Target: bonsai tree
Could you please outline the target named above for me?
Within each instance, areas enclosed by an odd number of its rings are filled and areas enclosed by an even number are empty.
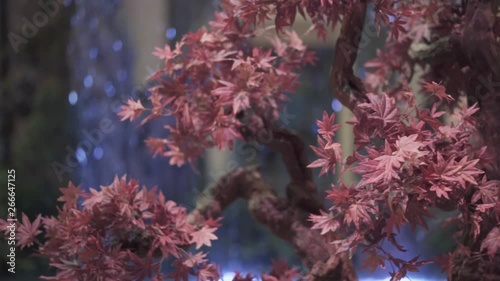
[[[186,210],[153,189],[142,188],[136,180],[117,177],[112,184],[86,193],[72,183],[61,189],[63,204],[57,217],[38,217],[31,222],[24,214],[17,227],[17,246],[23,247],[38,244],[37,254],[48,259],[56,274],[46,280],[160,280],[168,279],[186,280],[190,274],[203,281],[220,279],[217,266],[207,261],[202,246],[211,246],[224,209],[239,197],[248,200],[249,210],[255,219],[292,245],[308,270],[303,273],[280,262],[274,264],[270,273],[261,275],[262,280],[357,280],[350,257],[360,249],[366,254],[365,265],[373,269],[387,265],[393,280],[399,280],[430,261],[415,258],[402,260],[380,246],[385,241],[404,251],[398,240],[398,230],[404,224],[426,227],[426,220],[432,217],[430,207],[456,212],[456,250],[440,260],[451,280],[500,280],[499,174],[500,164],[500,55],[500,35],[499,2],[491,0],[406,1],[390,0],[224,0],[209,25],[186,35],[173,47],[157,48],[154,54],[166,63],[150,79],[156,82],[147,101],[129,100],[119,114],[123,120],[141,120],[141,125],[155,118],[174,116],[175,124],[166,126],[168,138],[150,138],[145,141],[155,156],[169,157],[171,165],[192,164],[208,147],[231,148],[234,140],[263,144],[280,152],[290,178],[286,198],[279,197],[271,184],[262,177],[257,167],[240,167],[224,176],[201,196],[194,210]],[[318,159],[306,159],[305,152],[308,148],[298,135],[277,126],[280,109],[296,86],[300,67],[315,62],[315,57],[290,28],[297,16],[308,17],[312,24],[310,31],[325,39],[327,30],[341,24],[330,72],[323,77],[331,82],[332,94],[354,113],[354,119],[347,124],[335,124],[335,114],[324,113],[318,122],[318,141],[311,147]],[[366,42],[363,29],[367,21],[389,34],[385,45],[366,66],[369,70],[363,80],[356,76],[352,67]],[[326,195],[333,207],[325,208],[314,184],[311,168],[321,168],[320,174],[353,171],[361,180],[350,186],[335,181]],[[355,153],[347,156],[333,138],[340,126],[351,126],[354,133]],[[251,45],[251,38],[264,35],[266,21],[273,18],[277,33],[268,49]],[[422,92],[428,96],[419,104],[409,83],[422,85]],[[173,260],[173,266],[166,275],[161,269],[167,260]],[[251,280],[255,276],[236,274],[234,281]],[[40,227],[46,238],[39,243]],[[445,120],[445,110],[455,112]]]

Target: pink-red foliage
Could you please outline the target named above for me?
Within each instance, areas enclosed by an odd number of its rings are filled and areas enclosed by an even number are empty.
[[[178,280],[187,280],[187,276],[194,275],[200,280],[219,280],[216,268],[205,260],[206,254],[202,252],[190,253],[186,251],[189,246],[196,244],[198,249],[203,245],[210,245],[210,241],[218,238],[213,233],[215,228],[204,225],[193,225],[187,222],[187,210],[174,202],[166,199],[162,193],[153,188],[140,187],[137,181],[132,179],[128,180],[124,177],[115,179],[110,186],[101,186],[99,191],[91,188],[89,194],[70,182],[67,188],[60,189],[63,194],[58,200],[64,202],[57,217],[46,217],[38,216],[32,223],[24,213],[22,221],[18,226],[17,244],[21,247],[30,246],[36,241],[39,245],[36,255],[48,259],[51,267],[56,268],[56,275],[41,277],[47,280],[142,280],[147,277],[153,277],[160,281],[167,277],[161,273],[161,264],[168,259],[174,259],[174,263],[179,264],[171,274]],[[41,233],[43,228],[43,243],[36,239]]]
[[[324,113],[318,123],[318,145],[311,148],[318,158],[308,166],[320,169],[320,175],[350,170],[361,177],[356,185],[348,187],[341,182],[333,185],[325,197],[333,203],[331,209],[309,216],[313,228],[329,239],[339,232],[337,239],[328,241],[337,244],[338,252],[362,250],[366,253],[365,266],[373,270],[389,262],[394,266],[393,279],[398,280],[429,261],[400,259],[380,247],[385,240],[403,252],[397,236],[402,225],[409,223],[412,228],[427,227],[426,220],[432,216],[431,207],[459,211],[456,221],[470,229],[474,240],[479,236],[481,219],[486,216],[500,218],[499,181],[487,179],[484,171],[491,161],[484,147],[477,147],[470,141],[477,127],[474,115],[480,108],[463,104],[448,123],[443,121],[444,111],[438,111],[444,101],[447,106],[457,105],[465,72],[453,61],[431,62],[412,53],[412,46],[424,43],[428,46],[443,43],[447,36],[459,34],[464,27],[462,20],[465,1],[429,1],[365,0],[373,4],[374,24],[379,33],[383,28],[389,35],[383,51],[378,49],[376,58],[364,64],[368,70],[364,82],[369,92],[350,123],[353,127],[356,149],[353,155],[344,155],[340,144],[333,139],[339,127],[333,114]],[[150,78],[158,84],[152,88],[147,107],[140,101],[129,100],[118,115],[124,120],[142,119],[141,125],[155,118],[174,116],[174,124],[165,126],[168,138],[150,138],[145,141],[155,155],[170,157],[170,164],[179,166],[194,160],[208,147],[231,148],[234,140],[249,138],[278,119],[279,111],[298,83],[298,68],[316,61],[313,53],[307,50],[297,34],[289,29],[298,14],[311,20],[311,29],[321,38],[345,18],[361,0],[223,0],[211,24],[185,36],[173,47],[157,48],[153,54],[164,61],[164,66]],[[38,217],[32,222],[24,215],[19,226],[18,245],[25,247],[39,242],[38,254],[48,259],[57,272],[56,276],[43,278],[51,280],[93,280],[99,276],[105,280],[164,279],[186,280],[192,274],[199,280],[217,280],[220,276],[216,266],[208,262],[204,252],[187,253],[189,245],[210,246],[219,220],[210,219],[198,226],[187,223],[187,210],[166,199],[154,189],[140,188],[137,182],[124,177],[99,190],[91,189],[89,194],[70,183],[58,200],[64,202],[57,217]],[[435,101],[431,109],[422,109],[409,87],[417,67],[423,68],[422,91]],[[279,37],[270,38],[272,49],[253,46],[249,40],[266,32],[265,21],[273,18]],[[491,228],[480,245],[482,253],[492,258],[499,251],[499,226]],[[261,276],[264,281],[291,280],[299,276],[297,271],[277,262],[270,274]],[[160,272],[162,261],[168,258],[174,258],[174,270],[166,276]],[[253,276],[236,273],[234,281],[252,280]],[[41,225],[45,231],[45,242],[36,241]],[[439,62],[441,68],[426,67]],[[465,245],[459,245],[459,250],[468,251]]]
[[[397,107],[394,99],[384,93],[377,95],[368,93],[368,102],[360,105],[362,112],[352,124],[354,128],[354,141],[358,146],[349,162],[343,163],[332,149],[340,145],[333,141],[333,134],[337,127],[330,127],[329,131],[319,130],[319,147],[312,147],[320,158],[309,166],[322,167],[321,173],[334,170],[335,165],[342,165],[342,171],[349,169],[360,176],[361,180],[354,186],[347,188],[341,183],[337,186],[333,185],[327,196],[333,203],[328,213],[310,216],[314,229],[320,229],[325,236],[331,231],[342,230],[343,239],[331,242],[339,244],[339,251],[351,250],[361,247],[368,253],[367,266],[384,265],[383,261],[390,261],[400,270],[392,274],[403,277],[411,268],[425,263],[416,259],[404,261],[383,250],[380,244],[386,240],[404,252],[404,246],[397,243],[397,234],[401,226],[408,223],[414,228],[418,226],[427,228],[426,219],[432,217],[430,208],[443,206],[460,211],[463,226],[472,226],[474,235],[479,235],[479,222],[481,215],[492,216],[500,216],[498,192],[500,181],[487,180],[482,169],[489,161],[484,148],[474,148],[469,141],[476,128],[474,118],[468,113],[477,110],[475,105],[469,108],[464,107],[455,117],[450,124],[444,124],[438,118],[441,113],[426,109],[422,110],[408,99],[404,110]],[[491,254],[496,253],[498,245],[494,241],[498,231],[494,229],[483,243],[483,247]],[[433,94],[447,97],[443,89],[435,84],[431,84]],[[466,194],[473,194],[473,203],[481,201],[472,208],[464,198]],[[333,119],[333,114],[329,118],[325,115],[324,120]]]

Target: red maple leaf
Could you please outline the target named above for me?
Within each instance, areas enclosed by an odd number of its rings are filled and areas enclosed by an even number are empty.
[[[250,108],[250,101],[247,93],[243,91],[237,94],[233,101],[233,113],[235,114],[239,113],[239,112],[247,109]]]
[[[18,244],[22,249],[25,247],[30,247],[36,239],[36,236],[41,233],[40,228],[42,218],[39,214],[36,219],[31,223],[29,219],[26,214],[22,213],[22,223],[20,223],[17,230],[18,234],[16,238],[18,240]]]
[[[163,156],[170,157],[169,164],[171,165],[175,165],[179,167],[183,165],[186,161],[186,155],[176,144],[171,142],[167,142],[166,144],[169,149],[169,150],[163,153]]]
[[[80,186],[76,186],[71,182],[70,181],[67,188],[62,187],[58,189],[64,194],[58,198],[58,201],[65,202],[66,202],[67,206],[74,207],[76,207],[76,204],[79,197],[84,193],[80,188]]]
[[[361,223],[365,223],[369,224],[372,220],[371,221],[370,213],[375,214],[377,210],[368,204],[364,203],[354,203],[356,204],[351,204],[346,211],[344,220],[346,224],[354,223],[357,229],[360,229],[360,225]]]
[[[156,157],[157,155],[161,155],[164,153],[165,149],[165,145],[166,141],[163,139],[159,138],[149,137],[145,142],[146,144],[150,149],[153,154],[153,157]]]
[[[328,195],[327,194],[326,198],[332,200],[335,204],[336,205],[341,205],[348,202],[351,197],[351,195],[349,191],[351,189],[347,188],[344,184],[342,184],[337,188],[333,185],[332,184],[332,189],[326,191]]]
[[[475,167],[480,159],[475,159],[469,161],[467,157],[463,157],[458,163],[454,158],[450,158],[447,162],[441,154],[442,153],[437,152],[437,163],[431,163],[431,169],[433,172],[430,176],[430,178],[446,180],[446,181],[459,183],[462,188],[466,188],[466,182],[476,185],[478,184],[475,178],[479,175],[485,172]]]
[[[429,83],[425,82],[423,85],[425,90],[430,93],[436,96],[440,101],[444,100],[449,103],[455,100],[454,99],[453,97],[447,94],[444,86],[434,82]]]
[[[478,104],[477,102],[468,108],[467,103],[463,103],[460,111],[455,112],[452,116],[455,124],[458,125],[456,126],[461,125],[467,128],[469,128],[473,130],[476,129],[474,114],[479,110]]]
[[[165,59],[165,61],[167,61],[173,58],[176,54],[174,51],[173,53],[169,45],[165,45],[165,46],[163,49],[156,47],[154,52],[152,54],[156,56],[161,59]]]
[[[6,228],[11,224],[5,220],[4,220],[0,218],[0,232],[3,231],[5,236],[7,236],[10,232],[10,228]]]
[[[205,258],[206,256],[206,254],[201,252],[197,253],[194,256],[193,254],[188,252],[187,255],[187,256],[183,262],[184,265],[190,268],[196,267],[197,266],[207,261]]]
[[[457,135],[463,132],[457,128],[449,126],[441,126],[438,128],[438,132],[446,139],[453,140],[457,141],[458,140]]]
[[[326,136],[334,136],[335,131],[339,129],[341,125],[335,124],[335,113],[332,113],[329,117],[327,112],[325,110],[323,113],[322,121],[318,120],[317,124],[319,128],[318,130],[318,134]]]
[[[84,197],[88,198],[81,204],[84,206],[90,209],[96,204],[102,203],[104,199],[105,199],[103,191],[98,191],[92,188],[88,189],[90,190],[91,194],[85,194]]]
[[[385,154],[381,155],[373,160],[378,161],[377,168],[377,172],[374,173],[368,183],[374,183],[383,180],[384,182],[388,182],[393,179],[400,179],[397,171],[395,170],[400,168],[405,159],[397,154],[393,153],[388,142],[386,140],[385,147]]]
[[[477,189],[472,198],[471,203],[476,203],[480,200],[482,200],[482,203],[493,203],[498,202],[498,193],[500,189],[500,181],[494,180],[487,180],[486,176],[483,176],[483,177]]]
[[[383,122],[383,126],[384,126],[390,123],[395,123],[399,121],[397,118],[398,109],[395,105],[395,102],[393,98],[389,98],[384,92],[382,95],[376,95],[371,93],[367,93],[366,96],[370,103],[363,103],[358,106],[365,109],[371,110],[373,112],[368,114],[369,119],[379,120]]]
[[[130,119],[130,121],[133,121],[139,117],[145,109],[141,103],[141,101],[135,101],[131,99],[130,99],[126,102],[129,104],[125,105],[121,105],[121,112],[118,113],[118,116],[122,116],[121,121],[126,121],[124,120]]]
[[[52,262],[51,261],[50,266],[58,269],[56,276],[52,277],[42,276],[39,278],[46,280],[77,280],[81,278],[81,274],[76,270],[79,266],[77,261],[75,260],[70,260],[72,261],[66,260],[61,258],[56,261],[58,262]]]
[[[331,171],[333,175],[335,172],[335,164],[341,162],[342,156],[342,151],[340,143],[326,143],[322,138],[318,136],[318,141],[319,147],[310,146],[314,153],[320,158],[306,166],[309,168],[321,168],[320,176],[326,174]]]
[[[392,22],[391,37],[396,40],[399,38],[399,34],[402,33],[406,33],[407,31],[405,27],[405,25],[408,23],[404,20],[400,18],[402,17],[398,17]]]
[[[452,189],[444,185],[435,185],[431,186],[430,190],[435,192],[438,198],[445,197],[443,198],[450,199],[448,193],[448,192],[452,191]]]
[[[411,157],[419,158],[427,154],[427,152],[419,150],[425,145],[422,142],[418,141],[417,142],[418,134],[412,134],[414,135],[400,137],[395,143],[396,145],[396,155],[406,158],[413,158]]]
[[[482,242],[481,246],[481,250],[486,250],[491,259],[492,258],[496,255],[495,254],[500,250],[500,227],[494,227],[488,234],[484,240]]]
[[[480,159],[476,159],[468,161],[467,156],[461,159],[457,164],[460,168],[456,176],[456,179],[463,188],[466,188],[466,182],[468,182],[475,185],[478,185],[477,180],[476,182],[475,177],[479,175],[484,173],[484,171],[477,168],[476,166],[479,160]]]
[[[438,118],[445,114],[447,112],[443,111],[437,111],[437,108],[438,104],[434,103],[430,111],[428,110],[430,109],[424,109],[420,111],[417,106],[416,109],[417,115],[419,119],[425,122],[430,126],[435,129],[437,129],[442,126],[443,126],[443,124]]]
[[[215,281],[219,280],[220,275],[215,265],[213,264],[208,264],[199,269],[198,274],[198,280],[203,281]]]
[[[310,228],[315,229],[320,229],[321,231],[321,235],[323,235],[329,232],[334,232],[339,228],[340,224],[338,221],[333,218],[331,214],[325,213],[324,211],[320,211],[321,215],[317,215],[311,214],[309,217],[309,221],[313,222],[313,226]]]
[[[211,247],[211,240],[217,240],[217,236],[213,234],[216,230],[216,228],[212,228],[205,226],[204,226],[199,230],[191,233],[192,238],[190,242],[191,243],[196,243],[196,249],[198,249],[204,245]]]

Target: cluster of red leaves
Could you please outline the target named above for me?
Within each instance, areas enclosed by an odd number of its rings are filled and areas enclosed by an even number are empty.
[[[454,121],[446,126],[440,119],[444,112],[437,111],[437,103],[430,109],[420,110],[407,86],[412,79],[415,67],[430,63],[407,52],[416,43],[433,44],[459,29],[461,1],[415,1],[371,0],[377,27],[387,26],[390,34],[384,51],[366,65],[371,70],[365,80],[374,94],[367,94],[367,102],[361,104],[353,125],[357,150],[343,162],[341,146],[332,139],[338,126],[333,115],[324,114],[319,126],[318,147],[312,147],[319,159],[308,166],[321,168],[321,174],[335,171],[337,165],[354,172],[362,178],[356,186],[334,185],[326,197],[334,203],[327,213],[311,216],[313,227],[325,235],[342,229],[344,237],[337,241],[339,252],[363,247],[368,256],[366,265],[372,268],[383,266],[387,260],[399,269],[391,274],[398,280],[427,261],[401,260],[381,248],[381,242],[388,241],[403,251],[397,240],[397,230],[404,224],[426,227],[426,218],[431,216],[429,208],[434,207],[460,210],[462,224],[471,226],[473,237],[479,236],[481,217],[494,216],[500,219],[499,182],[486,179],[482,170],[489,160],[484,148],[474,148],[468,140],[476,126],[473,116],[478,107],[464,107],[454,117]],[[147,143],[155,155],[170,157],[170,165],[180,165],[193,160],[209,147],[231,147],[233,140],[252,135],[278,118],[279,109],[286,100],[286,93],[293,92],[298,76],[295,72],[301,66],[314,62],[313,53],[307,52],[298,35],[285,29],[293,24],[297,14],[310,18],[319,37],[325,38],[327,28],[334,28],[359,0],[223,0],[211,26],[186,35],[172,48],[157,49],[154,54],[165,61],[165,66],[150,78],[158,83],[151,90],[148,109],[139,101],[129,100],[120,113],[122,120],[134,120],[147,113],[141,124],[158,117],[173,116],[176,124],[166,126],[169,138],[148,138]],[[51,266],[57,268],[57,276],[44,279],[57,280],[80,279],[130,280],[151,277],[154,281],[169,278],[185,281],[192,274],[200,280],[214,280],[220,278],[216,267],[206,261],[204,252],[188,253],[184,249],[195,243],[197,249],[215,239],[213,224],[193,225],[187,223],[187,211],[154,190],[141,189],[135,181],[122,178],[108,186],[86,193],[72,184],[61,190],[64,204],[57,217],[38,217],[31,223],[25,215],[19,226],[18,244],[22,247],[40,243],[39,254],[49,259]],[[424,84],[424,89],[439,100],[449,102],[458,96],[455,89],[448,87],[448,95],[443,87],[453,85],[441,79],[443,73],[434,73],[430,67],[426,74],[427,81],[442,81],[443,85],[432,82]],[[275,16],[275,27],[287,40],[271,39],[272,50],[252,46],[249,40],[264,33],[258,28]],[[500,228],[495,226],[482,242],[481,251],[492,257],[499,249]],[[287,281],[298,277],[295,270],[282,268],[269,275],[261,275],[264,281]],[[462,74],[453,61],[437,61],[448,71],[457,73],[446,77],[460,78]],[[174,272],[166,276],[161,273],[160,267],[165,258],[174,258]],[[43,225],[46,241],[42,244],[36,239]],[[237,274],[234,280],[251,280],[253,276]],[[403,111],[396,106],[396,99],[404,101],[407,106]],[[79,205],[79,198],[86,199]]]
[[[244,19],[246,23],[253,25],[260,25],[274,16],[275,25],[278,32],[282,32],[285,28],[293,25],[298,14],[312,23],[309,31],[315,30],[319,38],[325,39],[329,28],[334,28],[341,20],[344,15],[350,12],[354,4],[361,0],[346,0],[342,1],[334,0],[297,0],[293,1],[273,0],[236,0],[226,2],[233,3],[226,8],[231,8],[237,16]],[[392,38],[398,38],[401,32],[406,32],[406,18],[410,16],[414,16],[414,10],[413,6],[403,1],[385,0],[372,0],[366,2],[373,2],[373,10],[375,17],[375,21],[379,29],[384,25],[390,29]],[[361,32],[357,30],[354,32]]]
[[[154,118],[165,116],[175,116],[175,124],[164,126],[169,132],[169,138],[148,138],[147,143],[155,155],[170,157],[170,164],[179,166],[187,162],[191,162],[207,148],[214,146],[232,148],[233,140],[245,137],[250,137],[277,119],[280,108],[287,99],[285,94],[293,92],[296,85],[298,76],[294,71],[303,65],[314,62],[315,58],[312,52],[308,52],[295,32],[284,30],[294,23],[296,14],[310,18],[319,37],[325,37],[327,28],[333,28],[356,1],[309,0],[295,1],[267,0],[258,1],[250,0],[224,0],[221,4],[221,11],[215,14],[215,20],[210,23],[210,28],[202,28],[195,32],[185,35],[172,50],[168,45],[162,49],[158,47],[154,54],[165,61],[165,67],[152,75],[151,79],[157,82],[157,86],[152,88],[150,98],[151,108],[144,108],[139,101],[130,100],[127,105],[122,106],[122,120],[135,120],[145,111],[149,114],[142,120],[142,124]],[[393,37],[397,38],[402,30],[405,16],[413,15],[408,5],[401,5],[392,1],[375,1],[376,24],[392,26]],[[263,30],[258,28],[271,18],[275,17],[275,26],[277,31],[286,35],[287,41],[277,38],[271,39],[273,50],[266,50],[251,45],[249,39],[263,34]],[[396,16],[395,22],[389,19]]]
[[[402,96],[407,98],[407,106],[404,110],[397,107],[394,99],[383,93],[381,94],[367,94],[368,101],[358,106],[361,110],[352,123],[357,147],[353,156],[349,156],[343,164],[341,160],[341,149],[339,144],[334,142],[332,136],[339,126],[334,124],[334,116],[329,116],[325,113],[322,121],[318,121],[319,133],[318,147],[312,147],[319,159],[312,163],[309,167],[320,167],[322,174],[334,170],[335,165],[343,165],[342,171],[349,169],[359,175],[361,179],[356,186],[348,187],[341,183],[328,191],[327,199],[331,200],[333,204],[328,213],[310,216],[315,229],[320,229],[323,235],[342,229],[344,235],[343,239],[331,242],[339,245],[339,252],[357,249],[360,245],[367,254],[366,265],[372,268],[381,267],[388,261],[397,267],[399,271],[391,273],[398,278],[404,277],[408,271],[415,271],[419,265],[426,263],[415,258],[408,261],[401,260],[381,248],[381,242],[388,241],[401,251],[405,251],[403,246],[397,243],[397,233],[403,224],[408,223],[414,228],[418,226],[427,227],[426,218],[432,217],[429,208],[434,207],[460,210],[463,224],[473,228],[474,239],[480,232],[479,224],[482,215],[500,218],[499,181],[487,179],[482,170],[489,160],[484,147],[477,149],[472,146],[469,138],[475,129],[475,121],[472,115],[479,109],[475,106],[465,107],[454,116],[451,124],[444,124],[440,119],[444,112],[437,111],[438,104],[434,104],[433,109],[419,109],[415,102],[411,93],[406,93]],[[489,239],[483,241],[483,249],[491,256],[499,250],[498,226],[488,234]],[[429,83],[425,88],[440,99],[448,99],[447,95],[439,84]],[[469,195],[473,197],[469,204],[464,198]]]
[[[165,127],[169,132],[169,138],[148,138],[147,143],[155,155],[170,157],[170,164],[179,166],[196,158],[208,147],[231,148],[234,140],[242,137],[240,128],[244,126],[250,130],[244,134],[254,134],[278,118],[279,109],[287,99],[285,94],[294,91],[298,75],[293,71],[303,65],[314,61],[313,53],[307,51],[295,32],[286,32],[287,42],[278,38],[270,39],[274,48],[270,50],[252,46],[249,41],[259,33],[253,27],[238,20],[237,13],[218,12],[214,21],[210,22],[210,29],[202,28],[195,32],[187,34],[178,42],[173,50],[168,45],[163,49],[157,48],[154,54],[165,61],[165,66],[150,77],[158,84],[151,89],[150,101],[152,108],[145,109],[139,101],[130,101],[122,107],[122,120],[138,118],[145,110],[148,114],[142,123],[158,117],[173,116],[176,120],[174,125]],[[224,5],[230,12],[234,6],[233,1],[227,1]]]
[[[39,214],[33,222],[23,213],[21,223],[16,223],[17,235],[17,245],[22,249],[37,244],[36,256],[48,259],[50,266],[56,270],[56,276],[40,276],[45,280],[142,280],[147,279],[160,281],[164,280],[187,281],[191,276],[200,281],[215,281],[220,280],[219,268],[206,260],[207,254],[202,252],[189,252],[188,247],[195,245],[196,251],[203,246],[211,247],[211,241],[218,239],[214,234],[220,219],[210,219],[194,224],[189,222],[187,209],[165,198],[162,192],[157,192],[157,188],[148,189],[132,179],[128,180],[123,176],[120,180],[117,176],[110,186],[102,186],[97,190],[92,188],[87,192],[70,182],[67,187],[60,188],[62,195],[58,200],[64,203],[57,217],[43,217]],[[278,261],[272,264],[271,273],[260,275],[263,281],[293,281],[300,275],[296,268],[290,268],[284,261]],[[236,273],[232,281],[245,281],[256,280],[253,275]],[[0,227],[6,238],[10,230],[6,228],[9,223],[0,218]],[[171,271],[167,274],[161,268],[163,264],[173,259]],[[43,232],[43,239],[36,239]]]
[[[162,280],[169,278],[176,280],[186,280],[190,274],[201,280],[219,280],[219,274],[215,265],[207,262],[205,253],[199,252],[193,254],[186,251],[190,245],[195,245],[198,250],[202,245],[211,246],[211,241],[218,238],[213,234],[216,228],[208,221],[200,225],[193,225],[187,222],[187,210],[172,201],[166,200],[163,194],[154,188],[149,190],[141,186],[134,180],[127,180],[125,176],[120,179],[116,178],[110,186],[102,186],[99,191],[91,188],[89,194],[70,182],[67,188],[61,188],[62,195],[58,200],[64,202],[57,217],[46,217],[38,216],[32,223],[23,213],[22,222],[17,227],[17,245],[23,248],[37,242],[38,246],[36,255],[48,259],[51,267],[55,268],[57,272],[55,276],[42,276],[46,280],[142,280],[148,277],[152,280]],[[167,275],[161,272],[161,263],[170,258],[174,259],[174,270]],[[42,243],[35,238],[42,233],[41,227],[44,231]],[[0,220],[2,230],[7,222]]]
[[[369,61],[364,66],[370,70],[366,75],[366,83],[373,92],[385,91],[389,96],[393,96],[397,99],[401,98],[401,93],[407,89],[410,82],[414,78],[415,70],[420,66],[423,70],[422,80],[427,81],[440,81],[446,87],[449,94],[455,98],[459,96],[459,90],[464,79],[464,73],[457,61],[451,56],[437,56],[434,52],[452,47],[443,45],[450,35],[459,32],[462,28],[462,20],[463,1],[441,1],[437,0],[423,1],[398,1],[380,0],[378,5],[382,11],[389,11],[384,14],[375,15],[382,18],[378,21],[384,23],[391,21],[390,32],[383,50],[377,50],[377,57]],[[424,54],[434,57],[431,61]],[[441,67],[425,67],[430,66],[438,65]]]

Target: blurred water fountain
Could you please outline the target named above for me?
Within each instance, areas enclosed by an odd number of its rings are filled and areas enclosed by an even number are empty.
[[[137,25],[141,24],[140,19],[127,17],[124,11],[124,1],[120,0],[101,1],[97,0],[74,0],[75,12],[71,21],[72,29],[72,40],[68,47],[68,53],[73,80],[73,87],[68,97],[68,102],[74,106],[79,121],[75,132],[82,146],[74,148],[79,164],[71,175],[74,180],[85,187],[109,184],[115,175],[128,174],[149,187],[157,185],[164,191],[167,197],[192,204],[192,198],[180,198],[197,183],[189,167],[178,168],[169,166],[167,159],[161,158],[154,159],[144,143],[145,136],[162,136],[164,123],[156,122],[138,128],[137,123],[121,122],[116,115],[121,105],[129,98],[145,97],[147,94],[144,85],[133,85],[134,61],[132,54],[133,47],[125,23]],[[83,145],[83,140],[90,140],[92,145]],[[107,129],[98,131],[104,124]],[[151,50],[139,50],[149,54]]]

